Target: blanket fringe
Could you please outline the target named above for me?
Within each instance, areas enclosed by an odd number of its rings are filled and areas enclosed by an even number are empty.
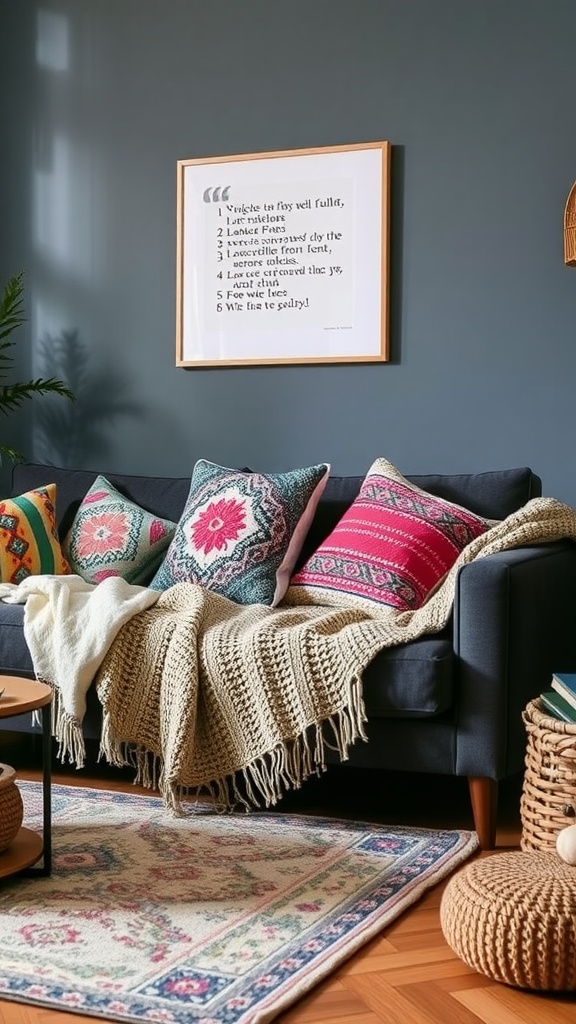
[[[288,790],[297,789],[313,774],[319,775],[327,770],[325,753],[329,750],[337,752],[341,760],[347,760],[349,747],[358,739],[368,740],[363,726],[366,719],[360,678],[355,678],[350,685],[350,703],[323,721],[312,725],[304,733],[283,742],[273,749],[259,756],[232,775],[209,780],[196,786],[188,786],[164,777],[162,758],[143,746],[119,740],[114,736],[109,715],[104,714],[98,759],[104,758],[110,765],[117,767],[131,767],[135,769],[135,783],[160,792],[167,808],[177,817],[190,813],[182,804],[192,799],[209,798],[215,811],[222,813],[241,809],[246,811],[275,805]]]
[[[51,722],[52,734],[56,739],[58,746],[57,757],[63,765],[67,761],[78,769],[84,768],[86,752],[81,722],[67,713],[64,708],[60,688],[52,686],[53,695],[51,709]]]
[[[113,767],[130,767],[135,769],[135,784],[141,785],[146,789],[161,790],[162,761],[160,757],[141,745],[124,742],[118,742],[112,735],[109,716],[105,715],[103,718],[98,757],[98,761],[105,760]]]

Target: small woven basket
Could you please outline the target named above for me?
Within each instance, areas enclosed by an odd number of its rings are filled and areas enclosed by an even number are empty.
[[[16,772],[13,768],[4,764],[0,764],[0,853],[8,848],[16,836],[21,826],[23,818],[23,805],[21,793],[15,781]]]
[[[520,846],[522,850],[555,850],[557,834],[568,825],[576,823],[576,724],[565,723],[543,712],[537,698],[528,704],[523,713],[523,719],[527,733],[527,745],[524,777],[520,805],[522,829]]]

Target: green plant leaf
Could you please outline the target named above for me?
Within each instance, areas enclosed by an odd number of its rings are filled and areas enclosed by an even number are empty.
[[[10,350],[17,342],[11,338],[12,333],[26,321],[23,310],[24,271],[9,279],[0,297],[0,381],[5,381],[8,372],[13,366],[14,360]],[[75,394],[62,380],[52,377],[47,379],[39,378],[23,382],[0,384],[0,413],[8,415],[27,401],[38,395],[57,394],[75,401]],[[0,457],[4,456],[14,461],[23,461],[25,457],[15,449],[0,444]]]

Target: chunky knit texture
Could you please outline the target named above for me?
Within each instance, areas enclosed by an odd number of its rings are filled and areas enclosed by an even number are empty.
[[[460,958],[471,967],[495,981],[530,989],[567,991],[576,989],[576,958],[574,954],[576,939],[576,871],[553,852],[523,852],[511,851],[476,861],[461,870],[449,881],[442,898],[440,912],[442,929],[447,942]]]
[[[537,498],[471,542],[464,550],[442,584],[420,609],[398,613],[390,608],[370,611],[347,606],[343,595],[341,607],[239,605],[195,585],[181,582],[161,595],[156,605],[134,616],[120,630],[97,674],[97,691],[103,706],[102,754],[113,764],[135,764],[140,782],[159,787],[168,804],[177,811],[183,793],[208,789],[219,806],[274,804],[288,787],[298,786],[310,773],[323,769],[325,744],[330,743],[345,760],[349,746],[360,737],[365,738],[361,674],[378,651],[443,629],[451,613],[457,572],[465,563],[511,547],[576,537],[576,510],[551,498]]]

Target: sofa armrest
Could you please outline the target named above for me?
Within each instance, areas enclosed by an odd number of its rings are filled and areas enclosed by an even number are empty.
[[[552,671],[576,671],[576,543],[567,540],[504,551],[473,562],[463,567],[457,578],[454,608],[454,648],[456,657],[457,743],[456,755],[457,775],[487,776],[497,780],[523,770],[526,740],[521,714],[528,701],[550,687]]]

